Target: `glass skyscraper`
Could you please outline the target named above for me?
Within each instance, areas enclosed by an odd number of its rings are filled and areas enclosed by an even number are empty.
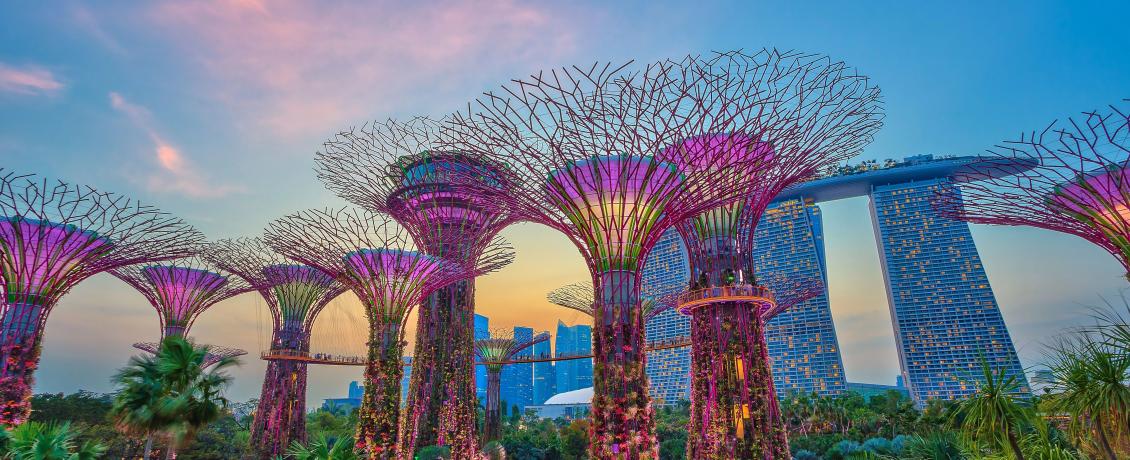
[[[553,362],[538,362],[532,364],[533,376],[533,405],[540,405],[556,393],[556,380],[555,367]],[[533,354],[537,356],[551,356],[551,344],[549,340],[536,344],[532,348]]]
[[[658,296],[677,291],[687,286],[689,279],[688,257],[683,243],[677,231],[673,227],[665,232],[649,254],[641,275],[641,291]],[[648,351],[646,371],[650,382],[650,392],[656,404],[673,404],[680,400],[689,399],[690,372],[690,348],[673,348],[664,350]],[[688,336],[689,332],[689,317],[680,314],[673,308],[650,319],[646,325],[646,341],[652,342]]]
[[[522,411],[527,406],[532,404],[533,398],[533,363],[524,363],[522,364],[511,364],[503,367],[500,378],[500,400],[507,404],[506,411],[516,404]],[[520,342],[532,340],[534,332],[532,328],[524,327],[514,327],[513,332],[514,338]],[[529,347],[520,352],[515,356],[531,356],[533,352]]]
[[[593,366],[591,358],[558,361],[555,363],[556,379],[556,389],[558,393],[575,390],[592,386],[592,376]],[[585,325],[566,326],[563,322],[558,321],[555,348],[556,356],[562,356],[592,353],[592,326]]]
[[[906,183],[873,186],[871,193],[871,211],[879,245],[888,298],[903,375],[914,400],[963,398],[975,392],[983,379],[982,360],[1021,379],[1024,394],[1029,392],[1028,385],[967,224],[939,216],[929,202],[940,189],[949,186],[949,179],[944,177]]]
[[[481,405],[485,402],[486,396],[487,374],[485,366],[476,364],[475,369],[476,395]],[[490,339],[489,320],[487,317],[475,313],[474,318],[474,340]]]
[[[819,207],[802,199],[789,199],[770,205],[755,229],[754,267],[756,274],[763,276],[769,275],[803,279],[816,279],[824,281],[826,287],[821,294],[782,312],[767,323],[765,332],[775,387],[780,397],[793,392],[816,392],[822,395],[834,395],[846,390],[846,381],[838,342],[829,305],[822,221]]]

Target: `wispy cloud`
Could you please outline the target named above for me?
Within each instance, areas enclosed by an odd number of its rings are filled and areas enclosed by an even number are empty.
[[[163,34],[169,34],[186,56],[198,62],[215,80],[212,95],[277,135],[321,134],[370,117],[406,109],[427,111],[429,103],[453,111],[450,99],[474,96],[482,88],[478,78],[498,78],[497,72],[530,72],[543,62],[557,63],[561,56],[573,52],[575,34],[583,32],[575,22],[578,12],[552,11],[552,3],[530,3],[507,0],[492,2],[461,0],[395,5],[379,2],[316,4],[307,2],[246,0],[161,3],[147,19]]]
[[[220,197],[243,190],[240,186],[224,185],[211,183],[206,177],[190,164],[181,151],[165,140],[154,127],[151,112],[145,107],[132,103],[117,92],[111,92],[109,96],[111,107],[122,113],[136,126],[145,131],[153,143],[152,159],[156,167],[145,179],[145,186],[152,191],[177,193],[196,198],[213,198]]]
[[[33,65],[18,67],[0,62],[0,92],[28,95],[53,95],[63,90],[65,86],[52,71]]]
[[[127,54],[125,47],[113,36],[105,29],[99,19],[91,10],[80,4],[75,4],[71,6],[70,13],[71,20],[73,24],[108,50],[116,54],[122,55]]]

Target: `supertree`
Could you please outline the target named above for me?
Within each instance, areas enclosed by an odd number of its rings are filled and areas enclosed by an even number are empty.
[[[265,301],[272,315],[272,327],[271,350],[292,351],[301,355],[309,352],[311,334],[314,321],[323,308],[347,288],[326,273],[314,267],[297,263],[273,250],[261,238],[220,239],[208,247],[205,256],[223,269],[240,277],[256,289]],[[251,428],[251,444],[261,458],[271,459],[284,455],[292,441],[306,442],[306,408],[307,362],[290,359],[270,359],[268,363],[258,407]]]
[[[482,440],[482,444],[501,439],[500,394],[501,371],[506,364],[517,356],[522,351],[532,346],[549,340],[550,336],[548,332],[541,332],[526,340],[521,340],[514,337],[512,330],[499,329],[490,331],[490,338],[474,340],[474,352],[479,361],[484,365],[487,371],[487,398],[485,406],[485,419]]]
[[[463,152],[435,148],[442,129],[442,123],[426,118],[414,118],[401,122],[395,121],[375,122],[358,129],[342,132],[327,142],[317,156],[318,175],[330,190],[347,200],[365,208],[390,215],[411,234],[425,253],[461,263],[473,263],[498,232],[512,221],[505,207],[484,205],[482,196],[471,189],[488,188],[496,194],[507,187],[498,165]],[[399,446],[409,455],[419,446],[448,445],[454,457],[468,457],[477,452],[475,428],[477,402],[474,381],[474,279],[464,279],[438,289],[423,302],[419,313],[406,413]],[[462,186],[462,179],[475,181],[474,187]]]
[[[680,302],[680,312],[692,317],[692,386],[703,386],[709,390],[692,392],[692,433],[688,443],[688,458],[791,458],[772,383],[764,334],[765,317],[781,311],[771,292],[759,283],[753,268],[754,228],[770,202],[785,188],[816,175],[820,170],[858,154],[881,125],[879,93],[864,77],[827,57],[766,51],[754,54],[732,53],[703,64],[724,76],[721,93],[755,86],[766,99],[765,112],[752,117],[739,130],[719,131],[687,137],[656,155],[687,170],[712,171],[718,157],[756,160],[765,166],[740,200],[683,219],[675,225],[687,249],[691,278]]]
[[[501,268],[512,260],[513,253],[505,242],[497,241],[486,245],[481,256],[470,263],[462,263],[418,252],[408,233],[383,214],[350,209],[308,210],[287,216],[271,223],[264,237],[268,245],[285,256],[317,268],[339,280],[356,294],[364,306],[370,326],[369,348],[364,380],[365,389],[357,429],[357,447],[366,452],[369,458],[394,459],[398,454],[397,439],[404,340],[404,324],[413,307],[438,289],[459,280],[472,278]]]
[[[1004,142],[992,148],[965,173],[954,178],[959,186],[946,188],[939,192],[935,205],[943,214],[974,223],[1032,226],[1079,236],[1112,253],[1130,272],[1130,111],[1127,107],[1128,100],[1104,109],[1086,112],[1076,117],[1053,122],[1042,130],[1022,134],[1018,140]]]
[[[509,192],[490,199],[505,204],[517,218],[541,223],[563,232],[579,248],[590,269],[598,303],[594,320],[594,391],[590,453],[594,458],[655,458],[657,454],[651,408],[647,390],[639,277],[645,257],[665,230],[683,220],[730,203],[756,184],[767,165],[763,158],[717,155],[698,157],[692,169],[654,156],[686,139],[716,133],[749,132],[770,142],[777,137],[810,136],[802,122],[773,123],[779,106],[794,106],[808,99],[780,100],[765,86],[757,85],[756,73],[776,70],[766,66],[722,66],[742,53],[724,53],[705,58],[689,57],[679,62],[665,61],[641,67],[602,64],[559,69],[515,81],[498,92],[488,92],[464,112],[453,114],[450,136],[444,136],[454,150],[478,152],[508,166],[507,172],[514,175]],[[813,100],[832,99],[841,94],[868,95],[868,83],[841,66],[798,66],[786,79],[811,88]],[[763,54],[790,59],[824,62],[819,58],[767,51]]]
[[[593,294],[594,290],[590,283],[579,282],[563,286],[547,293],[547,300],[556,305],[574,310],[594,318],[595,303]],[[678,296],[681,292],[675,292],[664,295],[655,295],[643,290],[641,294],[641,308],[644,323],[658,315],[677,306]]]
[[[71,288],[94,274],[129,264],[190,256],[204,240],[204,236],[182,220],[121,195],[99,191],[91,187],[47,180],[0,169],[0,276],[3,280],[2,329],[0,333],[0,424],[10,426],[22,423],[29,415],[34,370],[38,365],[45,324],[50,311]]]
[[[159,316],[161,329],[161,340],[157,342],[143,342],[135,344],[135,348],[152,353],[160,348],[160,342],[169,337],[180,337],[188,339],[189,330],[199,315],[217,303],[240,294],[253,290],[252,286],[241,278],[231,276],[217,265],[197,255],[158,263],[145,263],[113,268],[110,272],[116,277],[130,285],[142,294],[156,310]],[[208,351],[202,365],[209,366],[224,359],[246,354],[245,350],[207,345]],[[205,251],[206,245],[199,249]]]

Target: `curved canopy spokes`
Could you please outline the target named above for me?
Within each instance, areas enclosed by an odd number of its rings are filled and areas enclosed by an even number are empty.
[[[457,281],[472,278],[498,269],[510,263],[514,253],[506,242],[499,240],[487,245],[478,259],[468,262],[456,261],[420,253],[407,232],[390,218],[382,214],[349,208],[301,211],[271,222],[264,237],[268,245],[286,256],[323,271],[349,287],[363,302],[371,320],[383,324],[403,324],[412,308],[437,289]]]
[[[218,240],[209,246],[204,256],[225,270],[242,278],[253,286],[266,301],[272,314],[275,331],[290,328],[308,332],[319,312],[331,301],[347,289],[332,276],[314,267],[302,264],[272,249],[260,238],[244,238]]]
[[[145,296],[159,313],[163,334],[170,335],[186,336],[192,324],[201,313],[219,302],[254,289],[252,285],[222,269],[218,266],[201,257],[192,257],[151,264],[140,264],[117,268],[110,271],[114,276],[129,284]]]
[[[204,240],[203,235],[183,220],[124,196],[100,191],[88,186],[75,185],[0,169],[0,277],[5,281],[5,291],[11,302],[34,304],[49,308],[72,287],[93,274],[117,267],[194,255]]]

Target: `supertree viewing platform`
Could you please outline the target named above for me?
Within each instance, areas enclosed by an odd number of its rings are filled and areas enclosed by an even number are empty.
[[[1079,236],[1101,247],[1116,257],[1128,272],[1126,276],[1130,281],[1130,106],[1126,102],[1101,110],[1085,112],[1079,116],[1055,122],[1040,131],[1024,134],[1018,140],[1001,143],[993,148],[965,174],[957,177],[958,186],[940,193],[935,204],[943,214],[974,223],[1031,226]]]
[[[314,320],[323,308],[347,288],[322,270],[295,262],[273,250],[258,238],[240,238],[217,241],[209,247],[205,256],[225,270],[242,278],[258,291],[267,304],[272,316],[271,355],[288,354],[307,355],[310,350],[310,339]],[[251,444],[262,459],[271,459],[284,455],[292,441],[306,442],[306,407],[307,363],[301,360],[269,359],[258,406],[251,428]]]
[[[599,64],[584,68],[570,67],[534,75],[479,98],[465,113],[453,114],[449,150],[478,153],[498,164],[506,164],[508,192],[494,195],[484,190],[489,202],[503,204],[517,219],[541,223],[562,232],[577,246],[591,271],[597,303],[594,320],[594,391],[590,456],[597,458],[656,458],[657,450],[645,366],[642,304],[639,290],[640,272],[649,252],[665,230],[681,220],[733,201],[755,181],[760,164],[720,157],[709,159],[711,170],[686,170],[652,155],[682,139],[704,132],[728,132],[761,108],[740,88],[723,88],[725,77],[693,57],[677,62],[665,61],[644,66]]]
[[[485,421],[482,436],[482,444],[501,439],[500,390],[501,372],[505,364],[513,359],[522,351],[536,344],[550,340],[549,332],[542,332],[535,335],[530,340],[519,340],[514,338],[512,330],[499,329],[490,331],[490,338],[475,340],[474,345],[475,356],[487,369],[487,398],[485,406]]]
[[[162,340],[169,337],[189,338],[189,330],[199,315],[217,303],[240,294],[253,290],[252,286],[240,278],[231,276],[216,265],[198,256],[194,256],[155,264],[138,264],[112,269],[111,273],[140,292],[159,313]],[[244,350],[207,345],[209,352],[204,361],[204,365],[212,365],[223,359],[246,354]],[[160,348],[160,341],[136,343],[134,348],[153,353]]]
[[[89,187],[51,181],[0,169],[0,276],[3,280],[2,324],[0,328],[0,424],[10,426],[22,423],[29,415],[34,370],[38,365],[45,324],[50,311],[71,288],[94,274],[126,265],[190,256],[204,240],[204,236],[182,220],[123,196],[99,191]]]
[[[689,136],[660,151],[656,156],[687,171],[710,172],[721,159],[744,160],[762,165],[755,180],[740,199],[689,217],[674,224],[687,248],[691,276],[687,291],[680,295],[679,311],[691,317],[692,353],[692,405],[687,458],[744,458],[791,459],[774,392],[764,333],[764,321],[782,310],[770,289],[759,283],[753,268],[754,228],[772,199],[785,188],[815,176],[822,169],[858,154],[881,124],[879,90],[849,67],[820,56],[765,51],[754,54],[731,53],[703,64],[729,80],[725,88],[759,88],[765,111],[742,120],[738,129]]]
[[[483,194],[473,190],[490,189],[491,194],[505,193],[507,186],[498,166],[484,159],[461,152],[435,148],[441,132],[441,123],[425,118],[415,118],[402,122],[388,121],[341,133],[327,142],[317,156],[318,175],[330,190],[349,201],[370,210],[388,214],[409,232],[425,253],[460,263],[474,263],[495,235],[512,221],[505,207],[483,205]],[[474,384],[473,323],[475,301],[474,279],[465,279],[440,288],[423,302],[419,312],[406,414],[399,444],[407,456],[421,447],[432,445],[449,445],[454,457],[469,457],[477,452],[475,426],[477,402]],[[464,186],[465,179],[474,182]]]
[[[267,244],[285,256],[314,267],[339,280],[356,294],[364,306],[370,325],[369,351],[364,376],[364,392],[357,428],[357,447],[374,459],[392,459],[398,456],[397,435],[398,431],[405,321],[413,308],[438,289],[464,279],[469,279],[501,268],[512,260],[513,252],[504,242],[493,242],[485,246],[480,257],[468,264],[418,252],[408,233],[383,214],[356,210],[309,210],[287,216],[271,223],[265,234]]]

